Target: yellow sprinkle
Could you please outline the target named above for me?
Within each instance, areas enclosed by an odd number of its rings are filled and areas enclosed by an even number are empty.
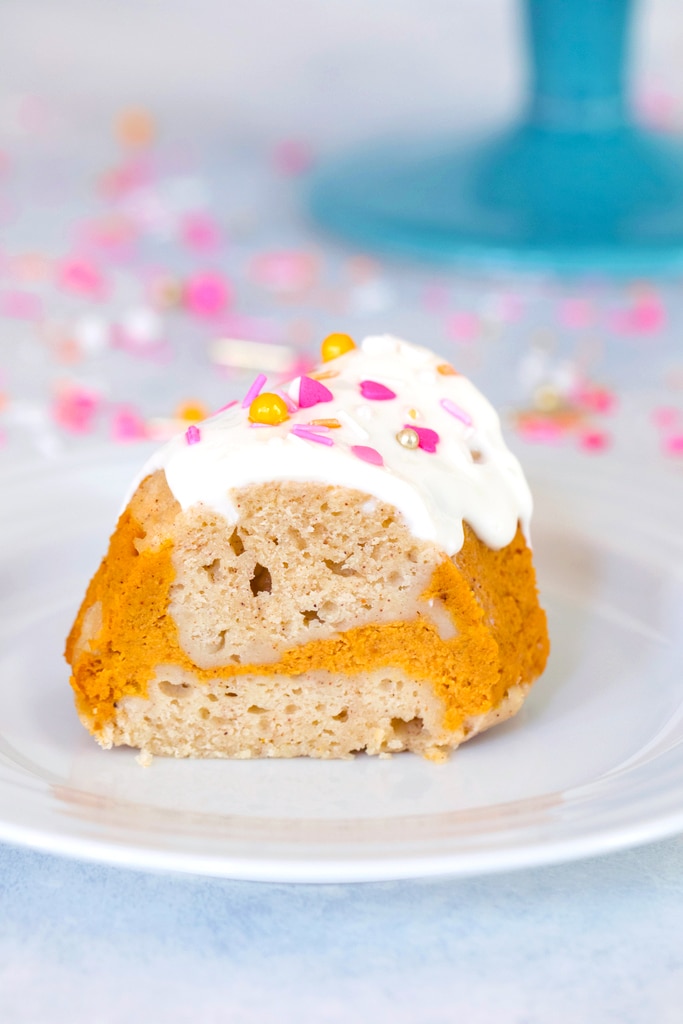
[[[198,401],[189,400],[181,403],[176,407],[175,414],[175,418],[179,419],[185,422],[196,423],[206,418],[209,414],[208,408]]]
[[[276,394],[265,392],[257,396],[251,403],[249,410],[249,418],[251,422],[272,425],[280,424],[289,418],[287,407],[283,399]]]
[[[419,414],[416,409],[412,408],[408,410],[408,414],[411,419],[415,420],[419,418]]]
[[[340,333],[334,333],[327,336],[324,340],[321,347],[321,354],[324,362],[332,360],[350,351],[356,347],[354,341],[349,335]]]

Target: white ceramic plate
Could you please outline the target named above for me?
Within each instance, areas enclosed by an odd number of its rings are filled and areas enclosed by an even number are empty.
[[[149,769],[137,765],[134,751],[101,751],[78,724],[62,656],[63,640],[89,578],[104,551],[126,484],[141,459],[119,449],[33,471],[4,472],[0,505],[0,838],[54,852],[118,864],[258,880],[316,882],[475,874],[569,859],[633,845],[683,829],[683,476],[654,467],[646,478],[609,459],[530,450],[524,456],[536,497],[534,544],[544,603],[549,613],[553,650],[549,669],[516,719],[468,743],[443,767],[406,754],[386,760],[359,757],[353,762],[277,761],[228,762],[155,760]]]

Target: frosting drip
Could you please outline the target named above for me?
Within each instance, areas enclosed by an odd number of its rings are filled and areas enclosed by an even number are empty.
[[[324,364],[303,381],[299,377],[279,389],[290,411],[289,419],[274,425],[251,423],[248,409],[237,404],[201,423],[199,442],[189,443],[185,433],[176,437],[152,457],[136,479],[133,490],[146,475],[163,468],[170,489],[183,510],[202,502],[233,522],[238,518],[230,491],[252,484],[286,480],[344,486],[364,492],[399,509],[416,538],[433,541],[451,556],[460,550],[464,541],[463,522],[467,522],[488,547],[498,550],[513,541],[519,521],[527,537],[533,500],[519,463],[504,443],[496,411],[467,378],[456,373],[435,353],[391,336],[366,337],[362,345]]]

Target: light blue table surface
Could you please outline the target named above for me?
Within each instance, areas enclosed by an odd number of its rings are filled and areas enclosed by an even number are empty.
[[[675,839],[589,861],[470,880],[315,886],[267,885],[148,874],[72,862],[4,846],[0,850],[0,1020],[14,1024],[69,1021],[77,1024],[134,1021],[283,1024],[390,1021],[426,1024],[549,1024],[679,1022],[683,995],[683,839]]]

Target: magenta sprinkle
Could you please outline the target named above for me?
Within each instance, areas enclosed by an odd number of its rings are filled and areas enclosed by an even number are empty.
[[[386,401],[396,398],[396,393],[381,383],[369,380],[360,381],[360,388],[362,396],[367,399],[377,401]]]
[[[463,409],[448,398],[442,398],[440,403],[444,410],[467,426],[472,426],[473,421],[470,415]]]
[[[429,428],[415,426],[415,424],[404,424],[404,429],[409,429],[414,430],[417,434],[419,439],[419,443],[418,447],[423,450],[430,453],[435,453],[438,444],[440,440],[439,434],[435,431]]]
[[[199,443],[201,439],[201,434],[199,429],[196,425],[192,425],[188,427],[185,433],[186,441],[188,445],[193,445]]]
[[[259,374],[247,392],[242,402],[242,408],[248,408],[253,400],[258,396],[266,382],[267,378],[265,374]]]
[[[328,402],[333,400],[333,396],[330,390],[320,382],[312,378],[306,376],[302,376],[300,381],[299,404],[301,408],[310,408],[318,404]]]
[[[357,458],[374,465],[381,466],[385,465],[382,455],[375,449],[371,447],[359,445],[350,447],[352,452]]]
[[[333,446],[334,444],[333,440],[327,436],[316,433],[314,431],[303,426],[294,426],[291,431],[292,434],[300,438],[329,446]]]

